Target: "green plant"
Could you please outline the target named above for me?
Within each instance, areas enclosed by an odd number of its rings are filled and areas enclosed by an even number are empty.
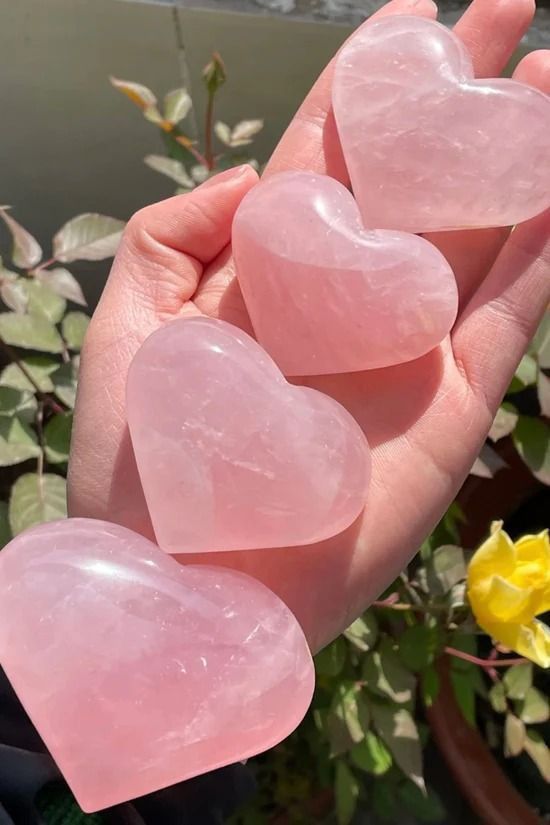
[[[51,258],[45,259],[38,241],[13,218],[7,207],[1,207],[0,217],[11,234],[12,248],[9,267],[0,260],[0,297],[5,309],[0,315],[0,466],[5,468],[0,499],[0,539],[3,545],[14,535],[35,524],[66,516],[65,479],[78,374],[79,355],[89,318],[81,309],[72,309],[70,304],[85,308],[86,301],[79,283],[65,265],[78,260],[97,261],[114,255],[124,225],[123,221],[97,214],[82,214],[68,221],[53,237]]]
[[[175,89],[165,94],[161,108],[154,93],[147,86],[111,77],[111,84],[136,104],[145,118],[159,129],[165,148],[166,155],[150,154],[143,160],[149,167],[173,180],[178,185],[177,192],[185,192],[190,190],[221,170],[246,162],[258,169],[259,163],[242,152],[243,148],[249,146],[263,126],[263,120],[257,119],[240,121],[233,128],[214,118],[217,95],[227,79],[226,69],[219,54],[215,53],[201,72],[207,99],[204,120],[202,146],[189,133],[194,131],[193,116],[193,103],[190,95],[184,87]],[[216,140],[223,147],[221,151],[216,151]],[[183,124],[189,120],[189,128],[184,130]]]
[[[257,825],[268,822],[304,823],[321,821],[334,810],[339,825],[349,824],[357,808],[372,811],[378,818],[395,824],[411,816],[421,822],[439,822],[445,818],[445,808],[436,791],[424,782],[423,755],[429,736],[424,714],[439,694],[438,662],[444,657],[450,664],[450,676],[455,696],[469,725],[478,726],[489,742],[507,758],[524,752],[535,764],[545,782],[550,781],[550,751],[543,738],[543,726],[550,718],[550,705],[542,687],[543,671],[528,661],[492,645],[476,623],[467,601],[466,582],[469,554],[457,545],[459,524],[463,515],[455,504],[424,546],[420,555],[379,600],[315,658],[317,682],[312,708],[298,732],[260,760],[256,771],[261,795],[234,819],[240,825]]]
[[[550,368],[550,311],[547,311],[527,352],[520,363],[503,402],[498,411],[489,434],[489,438],[473,468],[473,472],[483,477],[491,477],[506,465],[493,446],[506,437],[511,437],[518,454],[534,476],[543,484],[550,485],[550,427],[548,421],[550,417],[550,378],[547,373]]]

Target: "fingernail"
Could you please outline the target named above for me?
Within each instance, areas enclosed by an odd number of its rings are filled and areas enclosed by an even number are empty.
[[[249,164],[242,164],[242,165],[228,169],[213,176],[203,183],[199,188],[202,189],[213,187],[223,184],[229,181],[237,180],[245,175],[248,170],[252,168]]]

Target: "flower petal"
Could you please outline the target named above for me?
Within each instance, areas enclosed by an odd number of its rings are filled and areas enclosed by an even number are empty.
[[[544,668],[550,668],[550,628],[538,620],[534,620],[527,624],[501,623],[497,622],[491,623],[485,623],[481,626],[493,639]]]
[[[495,522],[492,527],[492,532],[490,536],[473,555],[468,566],[468,586],[471,587],[484,580],[488,580],[497,575],[507,578],[512,574],[515,566],[515,554],[514,545],[509,536],[502,529],[502,522]]]
[[[493,576],[485,601],[477,607],[482,607],[482,614],[489,616],[493,620],[507,622],[528,622],[533,620],[535,607],[539,600],[530,588],[520,588],[498,576]]]
[[[517,561],[528,563],[538,562],[544,565],[546,569],[550,568],[550,539],[548,530],[546,530],[536,535],[528,535],[524,536],[515,542],[514,546]]]

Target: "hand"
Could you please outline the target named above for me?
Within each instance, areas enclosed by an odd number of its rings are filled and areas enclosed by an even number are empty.
[[[262,580],[285,600],[302,624],[314,651],[337,635],[393,580],[446,510],[469,471],[487,433],[500,400],[550,298],[550,211],[510,232],[505,229],[442,233],[431,238],[448,258],[457,276],[462,305],[449,341],[417,361],[387,369],[304,379],[304,383],[333,396],[355,416],[367,435],[373,451],[373,478],[364,514],[344,533],[314,546],[179,557],[184,563],[202,561],[238,568]],[[231,265],[230,224],[238,204],[258,178],[249,166],[218,175],[191,193],[147,207],[131,218],[104,292],[89,329],[83,353],[69,479],[69,514],[112,520],[153,538],[152,530],[129,439],[124,402],[126,375],[131,358],[145,338],[166,321],[184,315],[205,313],[252,331]],[[330,106],[331,64],[311,90],[274,153],[265,174],[286,169],[307,169],[348,182]],[[478,76],[498,76],[533,19],[534,0],[474,0],[455,30],[471,51]],[[550,51],[528,55],[516,69],[516,78],[550,92]],[[437,9],[431,0],[392,0],[378,14],[412,13],[435,18]]]

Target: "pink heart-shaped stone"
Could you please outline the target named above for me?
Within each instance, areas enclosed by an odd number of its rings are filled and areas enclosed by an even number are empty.
[[[350,177],[365,225],[417,232],[451,229],[514,225],[539,213],[550,206],[550,98],[544,93],[509,79],[475,80],[471,58],[463,43],[450,31],[432,20],[410,16],[392,16],[363,27],[340,52],[337,59],[333,85],[334,111]]]
[[[141,480],[159,545],[169,553],[263,548],[313,543],[342,531],[354,521],[364,507],[370,472],[370,454],[364,435],[351,415],[339,403],[317,391],[288,384],[271,359],[251,337],[230,324],[202,316],[171,322],[150,336],[139,350],[130,366],[127,389],[127,416]]]
[[[238,278],[257,338],[287,375],[306,375],[354,371],[384,367],[418,358],[439,344],[452,327],[457,311],[457,286],[448,262],[434,246],[422,238],[398,232],[364,230],[356,203],[346,188],[331,178],[304,172],[286,172],[270,177],[247,193],[235,215],[232,236]]]
[[[230,569],[207,566],[183,566],[142,537],[117,525],[86,519],[72,519],[43,525],[19,535],[0,554],[0,661],[21,701],[85,812],[93,811],[139,796],[258,753],[280,742],[298,725],[311,701],[314,679],[311,657],[298,622],[282,601],[258,581]]]

